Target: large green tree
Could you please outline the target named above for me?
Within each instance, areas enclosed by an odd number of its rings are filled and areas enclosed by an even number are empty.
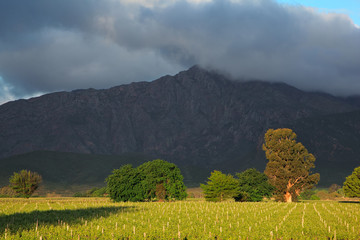
[[[237,178],[239,187],[240,194],[235,197],[235,201],[245,201],[256,202],[261,201],[265,197],[271,197],[274,190],[274,187],[269,183],[268,178],[265,174],[260,172],[254,168],[250,168],[240,173],[236,173]]]
[[[37,190],[39,186],[42,181],[42,178],[38,173],[29,171],[30,170],[22,170],[19,172],[14,172],[12,176],[11,176],[9,180],[11,188],[15,190],[16,192],[17,193],[27,198],[28,198]]]
[[[139,169],[134,168],[129,164],[121,167],[121,168],[114,170],[112,175],[108,176],[106,180],[109,194],[110,198],[117,202],[122,201],[130,201],[134,202],[139,201],[143,201],[146,195],[145,191],[140,184],[143,178],[142,174],[137,170]]]
[[[301,191],[312,188],[314,184],[318,182],[320,178],[320,174],[312,174],[311,169],[315,167],[314,162],[315,162],[315,158],[301,143],[296,141],[296,134],[291,129],[284,128],[280,129],[269,129],[265,135],[265,142],[263,146],[268,162],[266,166],[265,173],[268,177],[271,184],[276,188],[275,193],[278,199],[287,202],[291,202],[297,198]]]
[[[130,165],[125,165],[118,169],[113,171],[113,174],[106,179],[110,198],[116,201],[148,201],[156,198],[159,200],[165,200],[173,199],[180,200],[186,198],[187,195],[186,190],[180,170],[175,164],[167,162],[163,160],[157,159],[143,164],[136,168],[134,168]]]
[[[344,183],[343,189],[346,197],[360,197],[360,167],[356,167],[358,168],[355,168],[351,175],[347,177],[345,182]]]
[[[208,179],[207,184],[202,184],[200,185],[204,192],[205,198],[208,201],[222,201],[226,199],[236,197],[239,193],[238,186],[238,182],[232,175],[228,174],[228,175],[224,174],[220,171],[215,170],[211,174],[211,175]]]
[[[143,187],[146,191],[146,198],[151,199],[155,198],[158,192],[158,197],[163,194],[165,199],[175,199],[180,200],[186,198],[187,194],[186,192],[186,188],[183,182],[183,177],[179,168],[175,164],[159,159],[147,162],[139,166],[138,169],[141,173],[143,177],[142,184]],[[166,193],[161,193],[155,189],[164,189]]]

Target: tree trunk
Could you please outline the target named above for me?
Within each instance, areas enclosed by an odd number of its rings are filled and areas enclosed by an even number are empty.
[[[285,200],[285,202],[292,202],[292,196],[290,192],[286,192],[284,196]]]
[[[295,185],[291,183],[291,179],[289,179],[286,190],[284,197],[285,202],[292,202],[292,196],[290,192],[291,187],[292,187]]]

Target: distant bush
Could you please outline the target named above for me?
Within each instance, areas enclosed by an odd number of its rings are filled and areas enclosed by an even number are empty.
[[[336,192],[341,189],[341,186],[337,184],[333,184],[329,187],[328,192],[331,193]]]
[[[317,195],[312,195],[309,200],[320,200],[320,196],[319,198]]]
[[[77,193],[73,194],[73,197],[90,197],[85,193],[87,192],[75,192]]]
[[[204,197],[203,190],[199,187],[195,188],[188,188],[187,190],[187,194],[188,194],[187,198],[202,198]]]
[[[240,191],[239,195],[235,197],[235,201],[246,201],[255,202],[262,201],[264,197],[271,198],[272,194],[275,189],[270,183],[269,185],[268,178],[265,174],[260,172],[254,168],[250,168],[240,173],[236,173],[238,184],[238,190]]]
[[[92,197],[104,197],[107,193],[107,187],[102,187],[104,188],[94,188],[90,190],[89,195]]]
[[[191,192],[192,193],[188,193],[188,198],[195,198],[195,194]]]
[[[49,198],[57,198],[62,197],[62,195],[58,193],[54,192],[48,192],[47,194],[46,192],[46,197]]]
[[[310,189],[303,191],[300,195],[300,199],[303,200],[318,200],[316,199],[312,199],[313,195],[314,197],[316,193],[315,190],[311,189]]]
[[[300,196],[301,200],[335,200],[338,198],[342,197],[342,189],[338,189],[337,191],[332,191],[332,189],[310,189],[312,190],[307,190],[301,193]]]
[[[338,198],[342,196],[338,193],[336,192],[329,193],[329,192],[325,190],[320,190],[322,191],[318,191],[316,195],[321,199],[319,200],[336,200],[334,199]]]
[[[77,192],[72,196],[75,197],[104,197],[107,193],[107,187],[99,188],[95,187],[85,192]]]

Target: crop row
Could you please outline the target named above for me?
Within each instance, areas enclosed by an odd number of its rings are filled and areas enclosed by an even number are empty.
[[[63,199],[0,199],[0,238],[5,239],[143,239],[279,239],[360,239],[360,204],[335,202],[278,203],[274,202],[247,203],[229,202],[215,203],[200,201],[156,202],[134,203],[115,203],[103,198],[87,198],[81,199],[65,198]]]

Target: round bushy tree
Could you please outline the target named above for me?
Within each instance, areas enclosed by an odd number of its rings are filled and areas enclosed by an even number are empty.
[[[161,194],[166,199],[173,199],[180,200],[186,198],[187,194],[186,192],[186,188],[183,182],[183,177],[179,168],[175,164],[159,159],[155,159],[157,160],[150,161],[143,164],[138,167],[139,172],[143,175],[143,179],[141,183],[143,188],[146,192],[146,198],[150,200],[151,199],[156,198],[156,190],[158,187],[158,194],[161,187],[162,189],[161,184],[164,188],[165,192]]]
[[[344,194],[348,197],[360,197],[360,167],[356,167],[358,168],[355,168],[351,175],[347,177],[343,187]]]
[[[111,175],[106,179],[110,198],[116,201],[144,201],[158,198],[158,200],[165,200],[173,199],[180,200],[186,198],[187,195],[186,190],[180,170],[176,165],[163,160],[157,159],[143,164],[136,168],[134,168],[130,165],[123,165],[120,169],[114,170],[112,175]]]
[[[225,200],[229,198],[233,198],[239,194],[238,186],[238,182],[232,175],[228,174],[228,175],[224,174],[220,171],[216,170],[212,172],[210,177],[208,178],[209,180],[206,185],[202,184],[200,185],[204,192],[205,198],[208,201],[214,201],[216,202]]]
[[[239,195],[235,197],[235,201],[247,201],[256,202],[260,201],[265,197],[271,197],[274,187],[268,182],[268,178],[265,174],[258,171],[254,168],[250,168],[241,173],[237,173],[239,189],[241,192]]]
[[[142,188],[140,184],[143,177],[139,171],[135,168],[134,168],[129,164],[121,167],[121,168],[114,170],[112,175],[108,176],[106,180],[109,194],[110,198],[117,202],[122,201],[143,201],[145,198],[145,192],[143,188]]]
[[[39,186],[42,181],[42,177],[37,173],[26,170],[21,170],[20,172],[16,172],[11,176],[9,180],[11,188],[17,193],[27,198],[28,198],[37,190]]]

